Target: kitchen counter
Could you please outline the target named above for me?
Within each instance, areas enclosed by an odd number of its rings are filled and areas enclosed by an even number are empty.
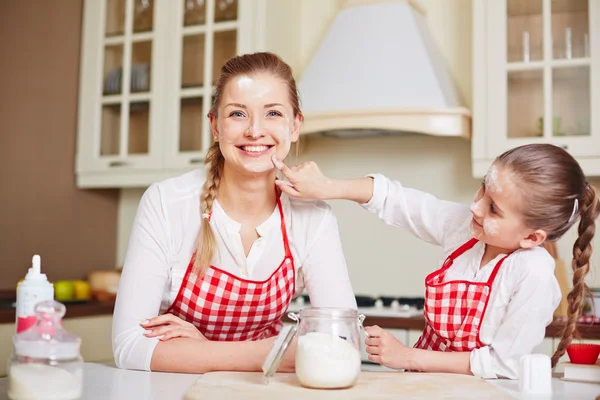
[[[102,364],[86,363],[84,369],[84,394],[81,400],[123,400],[127,399],[154,400],[181,400],[186,391],[201,375],[120,370],[113,366]],[[567,382],[555,377],[553,381],[553,395],[550,399],[567,399],[572,400],[583,399],[594,400],[600,393],[600,385],[580,383]],[[519,397],[518,386],[518,381],[502,380],[489,380],[488,382],[503,390],[516,399],[525,399],[525,397]],[[3,377],[0,381],[0,400],[8,400],[7,391],[8,379]],[[381,370],[378,366],[363,365],[363,370]]]

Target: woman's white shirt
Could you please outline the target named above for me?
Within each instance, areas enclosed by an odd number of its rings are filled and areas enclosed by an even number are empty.
[[[545,327],[552,322],[553,314],[561,299],[561,291],[554,274],[555,261],[543,247],[530,248],[517,250],[505,260],[493,283],[489,301],[480,330],[480,339],[485,346],[472,351],[470,357],[471,371],[474,375],[485,379],[503,377],[514,379],[518,377],[519,357],[530,352],[541,343],[545,335]],[[422,266],[429,271],[439,269],[446,258],[457,248],[471,238],[469,227],[473,217],[467,205],[440,200],[429,194],[413,189],[403,187],[399,182],[391,180],[379,174],[374,174],[374,194],[370,201],[362,206],[381,217],[385,223],[405,229],[424,241],[442,247],[444,253],[437,266]],[[505,255],[500,255],[481,268],[479,267],[485,248],[483,242],[478,242],[474,247],[456,259],[446,273],[444,281],[461,280],[487,282],[495,265]]]
[[[151,185],[142,196],[133,225],[115,306],[112,337],[115,362],[121,368],[148,370],[157,339],[145,337],[140,322],[165,312],[174,301],[195,248],[201,220],[199,197],[206,177],[203,170],[194,171]],[[321,201],[293,199],[282,193],[281,199],[290,247],[297,273],[296,295],[306,289],[312,306],[357,308],[346,265],[336,219],[329,205]],[[210,222],[218,244],[218,251],[212,265],[244,279],[261,281],[268,278],[280,265],[285,256],[279,211],[276,206],[271,216],[256,229],[260,237],[254,243],[246,258],[240,235],[240,224],[228,217],[216,200]]]

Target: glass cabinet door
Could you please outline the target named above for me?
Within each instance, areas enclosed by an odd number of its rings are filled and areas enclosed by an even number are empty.
[[[152,58],[154,39],[154,0],[105,0],[102,84],[99,155],[108,158],[110,167],[130,166],[135,157],[129,157],[149,155],[151,102],[152,89],[151,84]],[[136,167],[140,166],[140,160],[137,160]]]
[[[598,133],[592,129],[592,111],[593,97],[599,94],[593,92],[592,70],[598,70],[598,54],[594,54],[592,47],[598,39],[590,29],[594,22],[598,23],[599,4],[593,0],[505,0],[490,2],[492,9],[488,17],[488,28],[490,32],[490,40],[488,80],[491,94],[489,104],[490,126],[493,131],[488,142],[488,153],[498,154],[505,150],[522,144],[536,142],[547,142],[562,146],[576,156],[584,156],[599,152],[591,148],[598,144]],[[496,16],[505,14],[505,19]]]
[[[201,163],[207,150],[212,143],[209,121],[207,115],[211,108],[214,88],[221,68],[227,60],[238,53],[238,0],[178,0],[179,4],[176,15],[178,44],[174,56],[177,71],[173,71],[179,79],[174,80],[173,90],[175,103],[173,111],[175,115],[170,131],[177,133],[169,135],[167,146],[172,157],[168,157],[170,166],[179,168]]]

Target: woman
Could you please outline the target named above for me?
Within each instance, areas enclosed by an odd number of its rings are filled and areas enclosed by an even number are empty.
[[[294,295],[306,289],[313,306],[357,308],[346,267],[336,220],[329,206],[321,201],[292,199],[275,188],[276,172],[271,158],[285,159],[292,143],[297,142],[302,118],[296,86],[290,67],[273,53],[257,53],[232,58],[223,66],[216,88],[214,104],[209,114],[214,142],[206,157],[207,170],[197,170],[153,185],[143,194],[133,226],[114,312],[113,343],[115,362],[121,368],[161,371],[200,373],[217,370],[259,370],[281,327],[280,321]],[[289,351],[281,366],[282,370],[293,370],[294,353]]]

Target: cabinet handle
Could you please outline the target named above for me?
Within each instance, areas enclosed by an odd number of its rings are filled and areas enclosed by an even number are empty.
[[[191,158],[189,161],[190,164],[196,164],[203,163],[204,161],[204,159],[200,158]]]
[[[568,145],[561,145],[560,147],[565,150],[568,150]]]
[[[126,166],[127,164],[128,163],[124,161],[120,161],[116,160],[118,161],[110,161],[109,163],[109,167],[115,167]]]

